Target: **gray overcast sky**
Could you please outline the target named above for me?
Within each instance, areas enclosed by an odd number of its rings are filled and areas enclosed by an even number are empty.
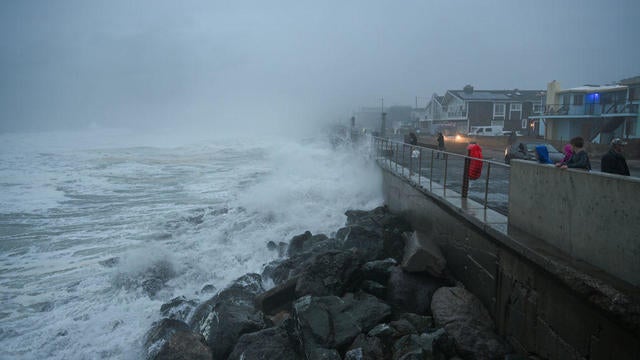
[[[385,97],[385,105],[414,103],[416,95],[422,107],[431,94],[472,84],[478,89],[545,89],[547,82],[556,79],[566,88],[589,83],[604,84],[640,74],[640,0],[543,0],[531,1],[499,0],[347,1],[269,1],[47,0],[2,0],[0,10],[0,132],[91,126],[176,127],[260,127],[275,123],[285,123],[345,120],[360,106],[378,106],[380,97]]]

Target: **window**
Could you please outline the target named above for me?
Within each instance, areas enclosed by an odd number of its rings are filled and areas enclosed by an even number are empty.
[[[542,106],[543,105],[535,103],[537,104],[533,104],[533,106],[532,110],[533,114],[541,114],[542,112]]]
[[[521,112],[522,110],[522,104],[520,103],[515,103],[510,105],[510,111],[515,112]]]
[[[504,103],[496,103],[495,102],[493,111],[494,113],[494,117],[504,117],[505,115],[505,107],[506,107]]]
[[[583,105],[583,95],[579,94],[580,95],[574,95],[573,98],[573,105]]]
[[[563,98],[562,103],[564,105],[569,105],[570,103],[570,95],[566,94],[567,95],[563,95],[562,100]]]

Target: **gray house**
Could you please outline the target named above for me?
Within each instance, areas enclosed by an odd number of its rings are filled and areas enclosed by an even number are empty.
[[[545,100],[545,92],[541,90],[475,90],[473,86],[467,85],[461,90],[447,90],[444,96],[433,95],[426,108],[426,119],[421,127],[430,129],[432,132],[444,130],[448,132],[454,131],[466,134],[472,126],[500,126],[505,130],[514,130],[527,131],[531,130],[529,116],[541,113]]]

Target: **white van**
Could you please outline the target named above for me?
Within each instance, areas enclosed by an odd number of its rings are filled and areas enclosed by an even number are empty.
[[[471,136],[499,136],[503,135],[503,127],[501,126],[473,126],[470,131],[469,134]]]

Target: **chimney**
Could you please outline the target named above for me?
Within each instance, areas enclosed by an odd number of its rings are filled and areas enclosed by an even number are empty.
[[[463,92],[466,94],[472,94],[474,90],[474,88],[473,86],[468,84],[469,85],[467,85],[463,88]]]

